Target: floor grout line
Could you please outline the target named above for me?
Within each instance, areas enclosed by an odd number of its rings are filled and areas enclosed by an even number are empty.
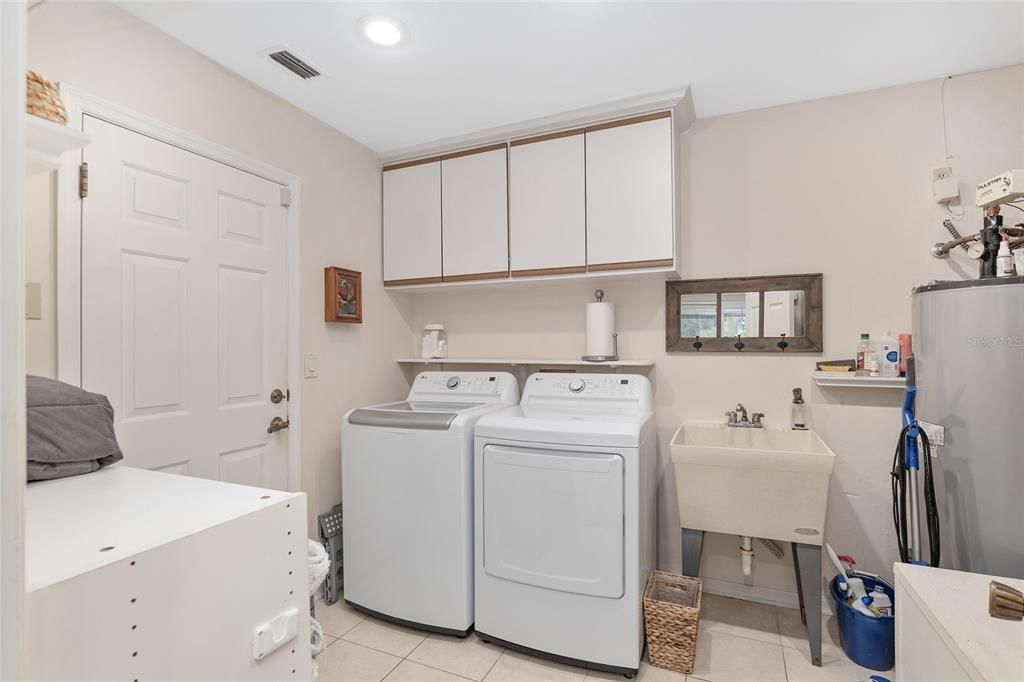
[[[503,647],[500,652],[498,657],[497,657],[483,677],[481,681],[486,681],[488,677],[493,670],[497,664],[506,653],[507,649]]]

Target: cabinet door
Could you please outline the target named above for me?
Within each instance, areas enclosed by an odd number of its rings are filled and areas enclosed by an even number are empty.
[[[443,252],[443,277],[445,281],[508,277],[508,194],[506,145],[447,156],[442,160]]]
[[[586,264],[586,212],[584,135],[582,129],[557,137],[545,136],[511,143],[509,164],[510,236],[510,264],[512,276],[521,276],[583,272]]]
[[[385,285],[441,282],[441,161],[434,161],[383,171],[383,268]]]
[[[670,112],[664,112],[660,117],[631,123],[627,121],[596,125],[586,130],[587,263],[590,270],[672,266],[674,251],[674,211],[673,148]]]

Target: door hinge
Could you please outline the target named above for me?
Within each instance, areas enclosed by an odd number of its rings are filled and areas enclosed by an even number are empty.
[[[80,198],[86,198],[88,195],[88,163],[82,162],[79,169],[79,194]]]
[[[280,187],[280,205],[283,207],[290,207],[291,203],[291,192],[290,188],[286,187]]]

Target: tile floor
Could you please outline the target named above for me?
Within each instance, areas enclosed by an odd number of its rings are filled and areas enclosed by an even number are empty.
[[[616,680],[623,682],[623,677],[550,662],[484,643],[473,636],[463,639],[420,632],[367,617],[341,602],[329,607],[318,601],[316,613],[325,633],[325,649],[318,658],[321,682],[421,682],[464,682],[468,680],[494,682]],[[803,681],[860,682],[875,673],[849,662],[839,647],[835,618],[828,618],[823,636],[823,668],[811,666],[805,632],[797,611],[705,594],[694,674],[686,676],[643,664],[638,679],[643,682]]]

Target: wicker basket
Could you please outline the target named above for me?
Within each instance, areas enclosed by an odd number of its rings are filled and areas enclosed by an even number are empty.
[[[27,78],[26,109],[27,113],[64,125],[67,121],[64,105],[59,96],[55,85],[33,71],[27,71]]]
[[[702,592],[701,579],[656,571],[651,576],[645,589],[643,601],[649,656],[651,665],[686,674],[692,673],[695,655]]]

